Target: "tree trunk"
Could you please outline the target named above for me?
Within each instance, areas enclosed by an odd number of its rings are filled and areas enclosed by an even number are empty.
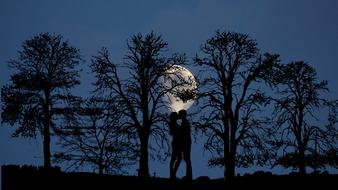
[[[102,167],[104,166],[100,164],[99,167],[99,174],[103,174],[104,167]]]
[[[233,122],[231,122],[230,142],[230,147],[229,158],[230,156],[229,163],[229,168],[228,177],[229,179],[233,179],[235,176],[236,158],[237,146],[236,135],[236,131],[238,122],[239,121],[235,118]]]
[[[234,178],[235,176],[235,153],[229,152],[226,157],[225,162],[226,160],[225,167],[225,174],[224,172],[225,179],[230,179],[230,180]]]
[[[103,174],[104,167],[103,164],[103,160],[102,162],[103,158],[102,160],[103,154],[103,148],[100,148],[100,153],[99,162],[98,167],[99,165],[99,174]]]
[[[300,173],[305,175],[306,173],[306,167],[305,152],[305,148],[301,148],[303,147],[299,148],[299,158],[298,163],[299,171]]]
[[[232,152],[228,155],[230,156],[229,163],[228,173],[227,175],[228,179],[234,179],[235,175],[235,164],[236,166],[235,161],[235,153]]]
[[[228,179],[229,175],[228,176],[230,168],[229,149],[230,151],[229,145],[230,147],[229,142],[229,128],[227,124],[227,121],[224,121],[224,129],[225,127],[224,136],[224,169],[225,167],[224,174],[224,178],[227,179]]]
[[[224,173],[225,179],[233,179],[235,176],[235,162],[231,160],[233,159],[229,158],[225,166],[225,171]]]
[[[224,147],[224,178],[227,179],[227,172],[229,169],[228,162],[229,164],[228,159],[228,154],[225,149]]]
[[[229,127],[230,126],[226,127],[225,126],[225,131],[227,134],[225,140],[226,138],[225,144],[224,142],[225,147],[224,147],[225,165],[225,178],[230,180],[234,178],[235,176],[236,157],[236,151],[237,147],[236,143],[235,134],[233,127],[232,128],[230,132]],[[229,137],[230,135],[230,139]]]
[[[45,116],[44,119],[43,139],[43,144],[44,162],[44,167],[48,169],[51,168],[51,162],[50,143],[51,142],[50,135],[50,125],[51,119],[49,107],[50,103],[50,97],[49,92],[45,91],[45,95],[46,101],[44,107]]]
[[[140,154],[139,168],[138,175],[140,177],[145,178],[149,177],[149,173],[148,158],[148,147],[149,135],[142,134],[144,135],[140,136],[141,147]]]
[[[43,135],[43,145],[44,161],[44,167],[47,168],[51,168],[51,161],[50,144],[50,132],[49,119],[45,119],[49,121],[45,121]]]
[[[229,152],[225,152],[224,155],[225,153],[224,157],[225,163],[225,168],[224,175],[225,179],[231,179],[233,178],[232,173],[232,165],[231,156]]]

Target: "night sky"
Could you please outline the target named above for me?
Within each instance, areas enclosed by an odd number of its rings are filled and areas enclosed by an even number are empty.
[[[7,66],[7,60],[16,57],[23,41],[28,39],[41,32],[49,32],[63,35],[71,44],[80,49],[84,60],[81,86],[76,89],[76,94],[86,95],[92,89],[93,75],[89,73],[88,66],[91,56],[95,55],[102,46],[109,47],[114,63],[121,63],[126,52],[126,42],[133,35],[139,32],[146,33],[153,30],[157,33],[161,34],[168,43],[168,54],[176,52],[185,52],[191,63],[193,57],[199,50],[200,45],[213,35],[217,29],[234,31],[248,34],[258,42],[258,46],[263,52],[280,53],[282,62],[286,63],[291,61],[302,60],[306,61],[316,69],[321,80],[328,80],[331,93],[330,98],[338,98],[338,65],[337,61],[338,51],[338,0],[255,0],[231,0],[227,1],[215,0],[172,0],[168,1],[150,0],[135,1],[127,0],[97,0],[93,1],[77,0],[60,0],[56,1],[40,0],[0,0],[0,86],[8,83],[11,72]],[[14,129],[4,124],[0,129],[0,165],[7,164],[30,164],[43,165],[41,139],[31,139],[9,138]],[[207,161],[209,156],[207,152],[203,152],[202,142],[197,142],[193,144],[192,159],[194,177],[205,175],[215,178],[223,178],[223,169],[207,167]],[[155,171],[157,176],[168,177],[169,173],[169,160],[163,163],[150,161],[150,172],[152,176]],[[250,172],[250,169],[238,169],[239,173]],[[136,175],[135,168],[130,168],[130,175]],[[279,173],[288,172],[277,168],[275,172]],[[197,73],[196,69],[189,67],[191,71]],[[182,166],[179,175],[184,174]]]

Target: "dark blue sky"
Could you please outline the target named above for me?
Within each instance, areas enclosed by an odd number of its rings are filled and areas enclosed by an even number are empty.
[[[216,29],[224,29],[248,34],[257,41],[261,50],[280,54],[283,62],[288,62],[294,60],[305,60],[317,69],[320,79],[328,79],[332,97],[338,98],[338,65],[337,61],[338,51],[338,0],[259,0],[255,1],[247,0],[231,0],[227,1],[215,0],[172,0],[168,1],[152,0],[135,1],[127,0],[117,0],[113,1],[103,0],[88,1],[82,0],[60,0],[56,1],[40,0],[21,1],[17,0],[0,0],[0,87],[8,82],[10,74],[5,62],[17,56],[17,51],[20,47],[22,42],[41,32],[50,32],[63,35],[73,45],[80,48],[87,65],[91,57],[103,46],[109,47],[114,62],[121,62],[126,50],[126,41],[130,36],[139,32],[145,33],[152,30],[163,35],[164,39],[169,43],[169,52],[186,52],[189,59],[198,52],[200,44],[213,35]],[[40,140],[24,139],[11,139],[10,135],[13,130],[7,126],[2,126],[0,130],[0,164],[42,164],[42,148]],[[212,177],[223,177],[222,169],[207,168],[207,160],[208,154],[203,154],[201,145],[194,143],[193,158],[194,176],[208,175]],[[152,174],[155,170],[159,176],[168,176],[168,163],[152,163],[149,168]],[[81,86],[77,92],[82,94],[91,89],[90,83],[93,77],[84,71]],[[195,73],[195,68],[189,68]],[[136,174],[133,170],[130,174]]]

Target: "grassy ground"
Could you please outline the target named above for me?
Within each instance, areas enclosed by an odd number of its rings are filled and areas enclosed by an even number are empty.
[[[240,177],[230,180],[219,179],[217,180],[213,180],[206,177],[199,178],[192,181],[176,180],[175,181],[164,178],[154,178],[142,179],[135,176],[125,176],[103,175],[88,173],[65,173],[56,168],[52,170],[47,171],[42,168],[31,167],[7,166],[2,166],[2,190],[29,189],[79,189],[83,190],[90,189],[138,189],[159,190],[190,189],[194,190],[233,189],[336,189],[338,182],[338,175],[331,175],[327,174],[323,175],[308,175],[304,176],[296,175],[286,175],[282,176],[265,173],[258,173],[255,175],[249,175]]]

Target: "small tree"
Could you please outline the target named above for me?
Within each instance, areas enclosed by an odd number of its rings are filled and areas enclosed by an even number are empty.
[[[204,57],[201,58],[196,55],[195,64],[202,67],[204,71],[201,75],[200,80],[200,97],[203,99],[200,113],[206,113],[201,119],[202,123],[200,127],[205,132],[208,137],[205,147],[212,152],[216,156],[210,160],[210,165],[220,165],[225,167],[224,176],[228,178],[234,177],[236,164],[241,164],[245,166],[250,165],[257,155],[257,151],[262,150],[260,142],[260,136],[257,129],[262,121],[258,119],[256,113],[260,113],[260,106],[265,104],[268,100],[258,82],[266,81],[269,77],[270,72],[277,60],[278,56],[268,54],[261,56],[257,47],[257,42],[246,35],[232,32],[223,32],[217,31],[215,36],[210,39],[200,47]]]
[[[50,156],[50,144],[51,134],[50,129],[57,129],[55,121],[57,115],[70,116],[72,111],[68,104],[77,100],[69,91],[80,83],[78,73],[80,71],[75,68],[78,64],[80,60],[79,50],[71,46],[68,42],[63,40],[61,35],[54,35],[47,33],[42,33],[24,42],[18,58],[9,61],[9,67],[16,71],[11,77],[10,84],[1,88],[1,100],[3,104],[2,109],[2,123],[8,123],[12,126],[18,124],[19,126],[12,136],[16,137],[20,136],[27,137],[35,137],[39,130],[43,137],[44,167],[51,167]]]
[[[315,69],[302,61],[299,61],[284,65],[280,65],[278,70],[274,73],[274,79],[277,85],[276,92],[277,96],[273,97],[275,109],[273,115],[276,120],[276,128],[270,131],[271,137],[270,142],[275,150],[280,150],[281,155],[277,156],[277,164],[287,167],[294,167],[298,168],[300,173],[306,174],[306,166],[316,167],[326,165],[324,160],[320,161],[320,158],[324,158],[327,154],[329,150],[337,150],[338,132],[335,125],[337,120],[336,115],[337,102],[333,101],[329,101],[321,97],[323,92],[328,92],[327,81],[317,81],[317,74]],[[329,108],[329,123],[325,126],[317,126],[313,123],[319,120],[319,116],[323,115],[325,108]]]
[[[130,74],[125,76],[125,81],[117,71],[118,66],[111,61],[107,49],[103,49],[99,53],[99,55],[94,57],[92,61],[92,69],[96,74],[97,80],[95,84],[98,92],[105,93],[114,96],[123,108],[122,112],[128,119],[129,130],[136,133],[140,144],[139,155],[139,176],[144,177],[149,177],[149,171],[148,161],[149,155],[150,137],[154,137],[155,142],[161,146],[166,138],[165,129],[162,124],[163,120],[168,118],[162,118],[167,114],[163,114],[165,103],[163,97],[170,89],[166,89],[162,79],[168,72],[173,64],[182,64],[186,60],[181,56],[175,56],[170,59],[166,58],[161,54],[166,50],[167,44],[163,39],[152,32],[144,36],[140,34],[133,36],[128,43],[128,52],[125,58],[125,64],[121,67],[126,68],[125,72]],[[174,84],[171,89],[175,88],[180,82]]]
[[[123,172],[123,168],[132,164],[132,161],[136,155],[134,150],[134,146],[127,136],[129,135],[123,127],[124,118],[120,111],[120,106],[113,100],[108,100],[96,97],[92,97],[84,102],[79,111],[76,122],[71,122],[62,130],[61,141],[64,151],[56,154],[55,155],[56,160],[60,162],[70,162],[70,167],[79,168],[77,167],[92,165],[99,174],[108,173],[118,173]]]

